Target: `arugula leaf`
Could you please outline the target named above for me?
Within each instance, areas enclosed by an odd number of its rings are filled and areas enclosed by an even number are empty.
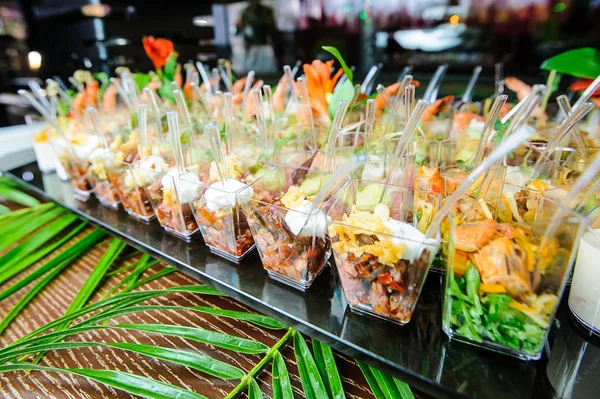
[[[478,290],[480,283],[480,276],[476,268],[471,261],[466,270],[464,275],[466,282],[466,288],[468,297],[472,300],[478,317],[480,317],[483,315],[483,311],[479,297]]]
[[[138,73],[134,74],[134,80],[139,90],[141,91],[149,84],[151,80],[151,76],[149,74],[141,73]]]
[[[481,342],[485,338],[502,345],[519,350],[523,350],[532,353],[537,353],[545,341],[546,330],[525,314],[509,306],[514,299],[508,294],[485,294],[480,297],[476,289],[479,285],[479,274],[475,266],[470,263],[463,277],[453,277],[450,290],[451,310],[450,322],[457,333],[476,342]]]
[[[352,85],[353,77],[353,73],[346,63],[338,49],[332,46],[322,46],[323,49],[333,55],[341,65],[347,77],[347,79]]]
[[[355,93],[353,84],[348,80],[347,80],[337,87],[333,93],[329,102],[328,109],[330,116],[333,118],[337,109],[339,102],[345,100],[350,102],[353,98]]]
[[[494,124],[494,129],[497,133],[493,136],[492,140],[495,144],[499,144],[502,140],[506,131],[510,125],[510,121],[508,121],[504,123],[499,119],[497,119]]]
[[[600,53],[594,48],[587,47],[568,51],[555,56],[548,59],[543,62],[540,67],[543,70],[555,70],[558,72],[582,78],[594,79],[600,75]]]

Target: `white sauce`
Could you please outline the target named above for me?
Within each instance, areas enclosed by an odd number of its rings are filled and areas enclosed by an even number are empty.
[[[191,202],[199,196],[200,184],[199,178],[195,172],[187,172],[179,177],[179,171],[175,168],[173,168],[160,180],[163,186],[163,190],[167,190],[172,189],[174,184],[176,190],[179,202],[183,204]]]
[[[224,184],[219,181],[211,184],[209,188],[204,194],[207,208],[212,211],[215,211],[219,209],[232,207],[238,204],[244,204],[251,200],[254,195],[253,188],[235,179],[229,179]]]
[[[407,223],[401,222],[391,218],[389,212],[389,208],[383,204],[378,204],[374,210],[374,214],[382,219],[383,222],[386,227],[391,230],[391,235],[393,236],[392,243],[400,245],[404,245],[406,249],[402,257],[402,259],[412,262],[419,258],[426,247],[436,246],[437,242],[433,239],[427,239],[423,233],[413,226]]]
[[[327,223],[327,216],[320,210],[319,210],[311,215],[309,213],[313,203],[307,200],[303,200],[297,207],[289,208],[284,219],[290,230],[294,235],[304,237],[319,237],[324,238],[326,233]]]

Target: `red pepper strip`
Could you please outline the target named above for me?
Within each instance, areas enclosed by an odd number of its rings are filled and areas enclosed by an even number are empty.
[[[390,272],[388,271],[387,271],[383,273],[379,275],[378,274],[377,281],[378,283],[383,284],[388,286],[394,290],[401,292],[404,292],[404,288],[397,283],[391,276]]]

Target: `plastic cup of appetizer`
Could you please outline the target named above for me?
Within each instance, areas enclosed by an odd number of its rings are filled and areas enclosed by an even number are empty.
[[[148,193],[145,187],[145,179],[148,175],[134,168],[131,163],[123,162],[115,163],[107,169],[108,178],[117,191],[121,199],[124,210],[131,216],[139,220],[147,222],[155,218],[154,210],[150,202]],[[145,164],[143,159],[140,163]],[[150,169],[151,165],[145,166]]]
[[[74,147],[69,141],[61,137],[53,137],[50,143],[53,150],[61,165],[68,175],[74,190],[74,194],[75,198],[83,202],[87,201],[94,190],[88,170],[90,165],[86,155],[84,158],[78,156]]]
[[[329,174],[320,171],[288,166],[278,166],[257,180],[249,186],[254,194],[253,198],[242,204],[263,264],[270,277],[300,290],[306,290],[323,269],[330,255],[330,244],[327,232],[325,210],[317,209],[312,215],[308,213],[315,197]]]
[[[532,221],[528,223],[504,222],[500,219],[484,219],[456,225],[451,219],[448,227],[449,231],[447,269],[444,285],[443,329],[450,338],[494,351],[529,360],[539,359],[573,263],[583,224],[583,218],[577,213],[547,198],[541,198]],[[551,218],[559,212],[565,216],[557,230],[552,236],[545,236]]]
[[[254,249],[254,240],[247,220],[242,210],[242,206],[253,198],[253,189],[251,185],[255,175],[262,175],[273,167],[257,164],[257,160],[240,158],[236,156],[226,156],[229,178],[225,184],[220,181],[217,168],[213,162],[200,168],[197,173],[184,175],[180,178],[195,188],[195,196],[191,202],[191,207],[205,243],[213,253],[237,263]]]
[[[190,203],[197,197],[198,187],[180,179],[180,173],[176,167],[169,167],[163,157],[161,162],[157,159],[149,167],[141,161],[133,166],[139,183],[143,184],[158,221],[166,231],[186,241],[190,241],[194,234],[198,232],[198,226],[192,212]],[[186,172],[196,176],[195,172]]]
[[[404,324],[410,321],[422,287],[440,245],[439,239],[427,239],[424,234],[440,204],[440,196],[432,196],[409,188],[391,185],[380,203],[384,184],[351,179],[336,196],[336,200],[329,212],[330,220],[328,229],[335,261],[346,301],[353,311],[364,313],[400,324]]]
[[[95,185],[95,190],[96,196],[101,204],[112,209],[117,209],[121,201],[118,190],[109,178],[109,169],[112,168],[113,164],[120,163],[109,149],[98,148],[90,154],[89,158],[91,165],[89,170]]]
[[[600,208],[597,207],[587,214],[585,222],[586,227],[581,238],[575,264],[570,292],[568,300],[569,307],[575,318],[591,335],[594,334],[600,337],[600,280],[597,278],[600,271],[600,264],[598,260],[600,256],[600,225],[599,220],[600,212]]]

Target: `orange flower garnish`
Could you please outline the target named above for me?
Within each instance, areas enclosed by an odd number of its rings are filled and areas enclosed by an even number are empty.
[[[344,71],[341,68],[331,77],[331,68],[334,62],[333,59],[324,63],[319,60],[315,60],[310,64],[304,64],[303,68],[306,78],[307,87],[312,109],[316,119],[325,120],[329,120],[328,106],[326,94],[332,92],[337,81]]]
[[[174,47],[173,43],[169,40],[161,38],[145,37],[143,39],[143,46],[146,53],[154,65],[156,69],[162,68],[166,63],[168,58],[174,51]]]

